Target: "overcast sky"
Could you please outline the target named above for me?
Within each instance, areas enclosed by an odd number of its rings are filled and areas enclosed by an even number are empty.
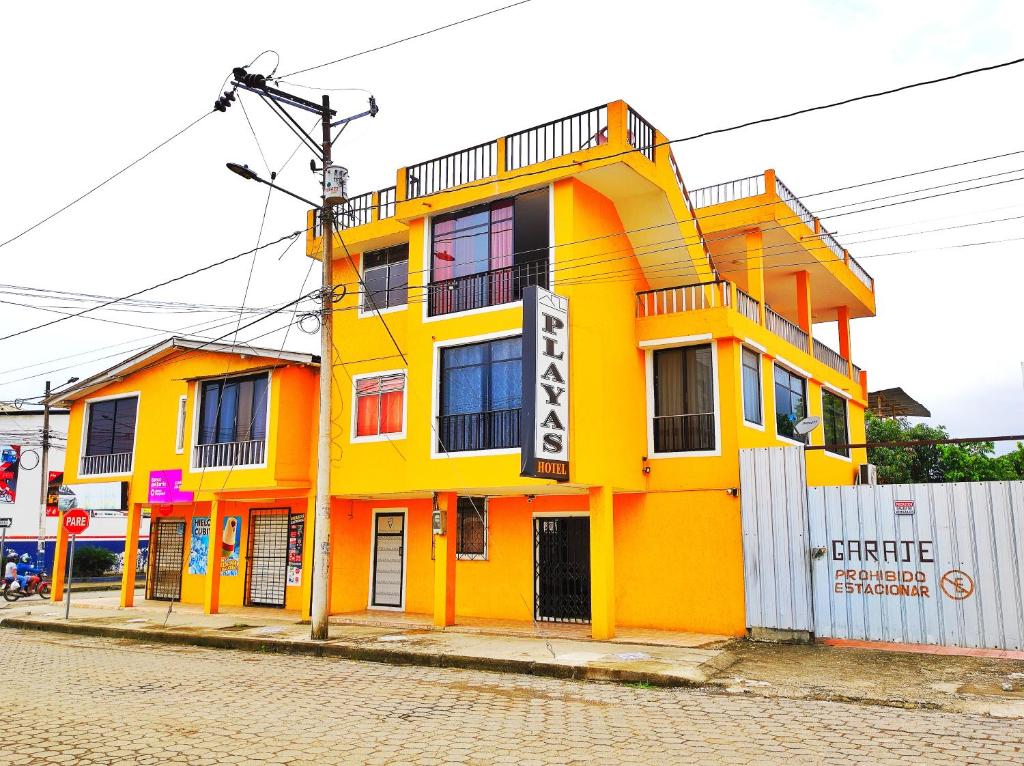
[[[375,93],[381,113],[353,125],[335,147],[337,159],[350,168],[353,194],[392,185],[397,168],[621,97],[671,138],[1024,56],[1024,2],[660,2],[598,3],[580,0],[535,0],[516,9],[293,78],[297,84]],[[0,122],[0,242],[7,239],[83,192],[208,110],[229,70],[271,47],[281,55],[279,74],[311,66],[502,5],[502,0],[439,3],[6,3],[0,52],[5,101]],[[871,389],[902,385],[957,436],[1024,433],[1021,324],[1024,240],[943,250],[951,245],[1024,237],[1024,217],[995,224],[980,222],[1024,216],[1024,181],[823,221],[876,279],[878,317],[853,322],[853,359],[868,371]],[[226,172],[226,161],[265,165],[239,106],[215,115],[68,211],[0,250],[4,284],[118,296],[255,246],[266,190]],[[770,167],[814,210],[985,175],[1022,170],[968,185],[1024,177],[1024,155],[824,196],[824,190],[1024,149],[1023,66],[679,145],[674,149],[690,188],[754,174]],[[156,333],[82,318],[1,342],[0,400],[37,394],[45,381],[89,374],[153,340]],[[257,308],[297,298],[309,267],[301,240],[281,258],[281,246],[260,251],[245,304]],[[239,306],[251,262],[247,258],[149,294],[159,300]],[[261,103],[249,100],[248,111],[270,167],[279,170],[298,143]],[[230,314],[102,312],[101,317],[168,330],[214,321],[229,323],[206,337],[230,331],[231,315]],[[305,227],[304,205],[277,194],[269,202],[264,241]],[[301,149],[278,180],[310,198],[319,192]],[[57,315],[0,303],[3,335]],[[340,89],[331,98],[341,113],[363,110],[367,93]],[[6,295],[0,299],[75,311],[79,304]],[[316,352],[317,337],[292,330],[287,346]],[[286,315],[241,332],[247,339],[286,323]],[[982,224],[926,234],[899,235],[969,223]],[[267,71],[277,62],[268,54],[253,69]],[[355,359],[359,339],[339,339]],[[278,346],[280,332],[255,342]],[[820,333],[834,345],[834,329]]]

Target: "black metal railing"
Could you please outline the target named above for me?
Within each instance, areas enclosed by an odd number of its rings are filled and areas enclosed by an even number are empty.
[[[372,220],[373,200],[372,191],[357,196],[351,197],[333,209],[338,230],[343,230],[368,223]]]
[[[505,170],[511,171],[606,143],[608,138],[608,117],[606,104],[586,110],[505,136]]]
[[[715,429],[715,417],[713,413],[664,416],[655,416],[653,422],[654,452],[673,452],[706,451],[714,450],[716,446]]]
[[[651,124],[630,107],[627,113],[627,136],[630,144],[649,160],[653,162],[655,158],[655,129]]]
[[[485,412],[444,415],[438,416],[438,451],[444,453],[495,449],[516,448],[520,446],[520,408],[489,411]]]
[[[548,259],[542,258],[503,268],[437,281],[428,285],[428,307],[430,316],[437,316],[509,303],[521,300],[524,287],[532,285],[548,288]]]
[[[395,216],[396,209],[396,186],[392,186],[379,190],[378,195],[378,219],[381,220]]]
[[[407,167],[407,190],[406,199],[413,199],[493,176],[497,173],[497,141],[492,141]]]

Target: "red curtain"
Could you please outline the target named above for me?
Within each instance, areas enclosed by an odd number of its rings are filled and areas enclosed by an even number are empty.
[[[513,250],[514,210],[514,201],[510,199],[495,204],[490,210],[490,244],[489,267],[491,271],[491,305],[513,301],[513,270],[514,254]]]
[[[437,282],[451,278],[453,274],[456,242],[453,237],[455,226],[455,219],[434,222],[433,226],[432,273],[430,282]],[[432,312],[434,315],[448,313],[452,310],[452,294],[445,286],[431,291]]]

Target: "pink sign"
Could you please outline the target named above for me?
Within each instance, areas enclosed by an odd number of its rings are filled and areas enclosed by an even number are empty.
[[[167,469],[167,470],[150,471],[149,483],[148,502],[160,504],[173,503],[193,503],[193,493],[181,491],[182,475],[182,469]]]

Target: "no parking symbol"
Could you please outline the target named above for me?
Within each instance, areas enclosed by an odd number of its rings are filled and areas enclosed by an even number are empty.
[[[940,585],[943,592],[946,596],[954,600],[963,600],[971,596],[975,589],[975,584],[973,580],[967,573],[957,569],[952,569],[943,574],[940,580]]]

